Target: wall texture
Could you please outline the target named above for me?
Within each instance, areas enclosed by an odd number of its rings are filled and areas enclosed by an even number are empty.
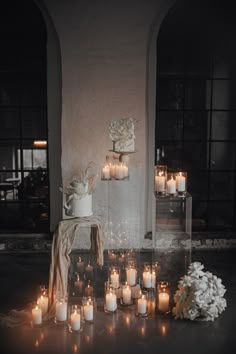
[[[128,241],[131,246],[138,246],[143,238],[146,231],[150,231],[151,224],[146,215],[151,215],[150,204],[150,193],[152,186],[153,155],[155,104],[155,41],[161,21],[175,0],[127,0],[82,1],[78,0],[45,0],[43,6],[56,31],[60,47],[62,91],[58,104],[62,108],[61,115],[61,164],[62,184],[66,186],[72,176],[77,174],[79,170],[85,168],[89,161],[95,162],[97,171],[100,177],[101,166],[105,160],[105,156],[112,147],[108,129],[111,120],[129,116],[137,120],[136,133],[136,153],[130,156],[130,180],[126,182],[104,182],[99,180],[96,191],[93,197],[93,205],[94,213],[101,215],[108,221],[112,221],[115,226],[122,221],[128,225],[129,232]],[[51,229],[53,230],[60,218],[60,212],[52,213]],[[49,123],[58,125],[58,121],[54,118],[53,109],[49,113]],[[53,187],[52,200],[55,194],[59,194],[57,182]],[[59,211],[63,209],[63,203],[51,204]],[[49,136],[49,149],[53,144],[54,136],[52,132]],[[50,169],[54,168],[54,157],[50,154]],[[53,61],[49,60],[48,76],[50,76]],[[49,94],[49,108],[53,106]],[[60,132],[57,128],[56,133]]]

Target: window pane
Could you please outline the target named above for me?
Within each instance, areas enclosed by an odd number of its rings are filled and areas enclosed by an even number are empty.
[[[193,201],[198,200],[205,200],[207,199],[208,191],[208,185],[207,172],[205,171],[201,171],[193,170],[195,171],[190,171],[187,176],[187,189],[192,196],[193,200]]]
[[[157,140],[180,140],[182,139],[183,127],[182,120],[183,122],[183,114],[179,112],[175,112],[171,111],[172,112],[164,111],[160,111],[157,115],[156,136]]]
[[[217,140],[229,140],[236,139],[236,125],[235,112],[230,111],[226,112],[225,111],[223,112],[213,112],[212,115],[212,139]]]
[[[205,142],[208,138],[208,118],[209,114],[206,112],[185,112],[184,115],[184,139],[189,140],[205,140]]]
[[[157,104],[159,109],[181,109],[183,106],[183,80],[165,79],[166,80],[160,79],[158,80],[157,93]]]
[[[2,80],[2,75],[0,75],[0,104],[1,106],[12,105],[16,105],[19,103],[17,91],[17,84],[15,83],[4,83]]]
[[[213,109],[217,109],[221,110],[226,109],[236,109],[236,95],[235,91],[236,87],[236,82],[232,80],[214,80],[213,83]]]
[[[14,170],[19,168],[19,166],[17,164],[17,150],[19,146],[19,143],[20,142],[8,140],[10,141],[0,141],[0,171],[3,170]]]
[[[215,200],[224,200],[229,199],[227,200],[232,200],[234,199],[235,191],[235,184],[234,180],[235,178],[233,173],[228,172],[212,172],[210,175],[210,182],[211,180],[210,187],[210,199]]]
[[[34,169],[41,168],[47,168],[47,163],[46,150],[44,149],[34,149],[33,152],[33,167]]]
[[[188,109],[209,109],[210,105],[210,100],[211,88],[210,81],[208,80],[204,80],[197,79],[193,80],[186,80],[185,85],[185,108]]]
[[[19,138],[20,136],[20,127],[19,114],[17,110],[11,109],[1,109],[0,112],[0,128],[1,126],[0,133],[0,138]]]
[[[35,138],[46,139],[47,137],[47,118],[45,110],[41,110],[26,109],[22,110],[22,133],[24,138]]]
[[[214,169],[219,170],[223,169],[230,170],[235,169],[235,156],[236,150],[235,152],[236,147],[235,143],[227,142],[215,142],[211,144],[211,168]]]
[[[168,144],[169,143],[162,144],[162,153],[164,150],[164,157],[161,163],[167,165],[169,170],[171,171],[172,170],[180,169],[182,165],[182,143],[180,142],[173,142]]]
[[[207,144],[202,142],[185,142],[184,144],[183,159],[183,168],[186,170],[198,170],[198,169],[202,170],[206,169],[207,165]]]
[[[209,209],[209,226],[215,229],[226,229],[231,227],[233,223],[233,203],[231,202],[224,202],[220,201],[222,202],[210,202]]]
[[[196,200],[193,199],[192,212],[192,225],[194,230],[205,230],[207,226],[207,203]]]

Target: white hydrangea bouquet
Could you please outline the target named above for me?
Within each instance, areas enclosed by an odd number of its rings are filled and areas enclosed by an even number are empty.
[[[226,291],[225,287],[222,283],[222,280],[208,271],[204,272],[204,266],[199,262],[192,262],[190,265],[186,275],[181,278],[178,283],[178,288],[174,295],[174,299],[175,305],[172,310],[175,318],[195,320],[212,321],[220,315],[225,309],[227,305],[226,299],[223,297]]]

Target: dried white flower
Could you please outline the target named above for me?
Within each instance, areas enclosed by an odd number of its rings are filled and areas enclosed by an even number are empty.
[[[195,320],[195,319],[199,319],[207,321],[213,321],[225,310],[227,303],[224,297],[226,290],[221,279],[209,272],[203,272],[204,266],[199,262],[194,262],[190,264],[187,274],[185,275],[179,280],[178,287],[174,295],[174,300],[175,304],[173,311],[175,318]]]

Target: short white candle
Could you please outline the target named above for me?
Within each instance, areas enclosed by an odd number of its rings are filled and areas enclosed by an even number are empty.
[[[128,285],[126,286],[122,289],[122,295],[123,303],[126,304],[130,304],[131,300],[131,290],[129,286]]]
[[[114,178],[115,176],[116,170],[116,166],[114,164],[110,164],[109,167],[110,176]]]
[[[124,174],[123,167],[122,165],[116,165],[115,168],[115,178],[118,179],[122,179],[124,178]]]
[[[184,192],[186,187],[185,188],[186,180],[185,176],[182,175],[182,172],[180,172],[179,175],[176,175],[176,187],[179,193],[180,192]]]
[[[119,283],[119,274],[114,270],[113,270],[110,277],[111,277],[111,286],[116,289],[119,288],[120,284]]]
[[[151,273],[148,271],[144,271],[143,274],[143,286],[146,288],[151,288],[152,286],[151,277]]]
[[[141,314],[145,314],[147,310],[147,301],[142,294],[142,298],[138,299],[138,313]]]
[[[76,331],[80,330],[81,322],[81,317],[77,310],[74,310],[74,311],[71,315],[70,319],[71,329],[75,331]]]
[[[114,312],[117,308],[117,296],[114,294],[110,292],[111,293],[106,294],[105,303],[106,301],[106,309],[109,311]]]
[[[127,285],[132,286],[134,286],[136,283],[136,277],[137,273],[136,269],[132,268],[128,268],[126,271],[127,283]]]
[[[158,309],[162,312],[168,312],[169,308],[169,294],[165,292],[161,292],[160,294],[159,292],[158,299]]]
[[[43,316],[46,312],[47,314],[48,308],[48,296],[44,295],[42,295],[38,298],[37,303],[39,307],[40,308],[41,308]]]
[[[86,301],[88,302],[83,306],[84,312],[84,319],[87,321],[92,321],[93,319],[93,305],[90,301]]]
[[[110,169],[108,165],[105,165],[102,169],[102,178],[105,179],[110,179]]]
[[[124,177],[128,177],[129,175],[128,166],[124,165],[123,166]]]
[[[162,172],[159,172],[159,175],[155,176],[155,190],[158,192],[164,192],[165,190],[165,176],[162,175]]]
[[[173,178],[172,176],[171,179],[167,181],[167,193],[170,194],[175,194],[176,192],[176,182]]]
[[[33,324],[38,325],[42,323],[42,312],[41,308],[38,307],[40,306],[36,305],[36,307],[32,309],[32,322]]]
[[[61,321],[66,321],[67,319],[67,302],[65,300],[61,300],[56,303],[56,320]]]

